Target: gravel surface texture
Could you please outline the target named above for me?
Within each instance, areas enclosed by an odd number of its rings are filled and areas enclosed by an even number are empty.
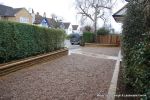
[[[58,59],[38,65],[29,68],[23,69],[5,76],[1,77],[0,78],[0,100],[104,100],[107,98],[106,97],[102,95],[107,95],[108,90],[113,73],[116,61],[114,60],[98,59],[100,58],[89,57],[77,54],[73,54],[71,55],[62,57]],[[86,50],[92,52],[94,49],[87,48],[90,50]],[[113,50],[118,53],[116,49]],[[106,51],[109,53],[110,50]],[[97,51],[94,52],[99,52],[96,48]],[[105,49],[104,52],[105,54]]]

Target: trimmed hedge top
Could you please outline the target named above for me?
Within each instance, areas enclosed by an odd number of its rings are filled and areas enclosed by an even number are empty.
[[[100,28],[97,30],[97,35],[106,35],[110,34],[110,30],[104,27]]]
[[[94,41],[94,33],[90,32],[84,32],[83,35],[84,42],[89,43],[93,43]]]
[[[41,54],[57,50],[64,47],[65,32],[62,30],[56,29],[52,29],[44,28],[36,26],[25,24],[13,22],[10,22],[0,21],[0,63],[8,62],[9,61],[24,58],[31,56],[38,55],[36,54]]]

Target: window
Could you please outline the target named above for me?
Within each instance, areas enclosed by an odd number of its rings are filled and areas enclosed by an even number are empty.
[[[20,22],[23,23],[29,23],[29,18],[25,17],[20,17]]]

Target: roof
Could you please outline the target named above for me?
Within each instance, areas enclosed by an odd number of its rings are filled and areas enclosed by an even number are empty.
[[[24,8],[14,8],[14,14],[15,14],[21,10],[22,9]]]
[[[54,28],[59,27],[63,27],[60,25],[63,25],[64,29],[68,29],[70,24],[70,23],[59,22],[57,23],[54,19],[45,17],[40,16],[42,15],[37,14],[36,13],[35,18],[34,24],[41,24],[41,23],[44,18],[47,22],[48,26]]]
[[[16,13],[22,9],[24,8],[14,8],[0,4],[0,16],[15,16]]]
[[[119,10],[115,13],[114,12],[113,17],[116,16],[124,16],[126,13],[127,9],[127,5],[124,6]]]
[[[122,7],[122,8],[112,15],[116,22],[122,22],[127,11],[127,3],[126,5]]]
[[[49,26],[53,28],[55,28],[57,25],[56,26],[56,21],[55,20],[51,18],[47,18]],[[60,25],[58,25],[58,26],[59,26]]]
[[[77,30],[78,26],[79,25],[72,25],[72,29],[75,30]]]
[[[42,21],[43,17],[40,15],[35,15],[35,19],[34,24],[40,24]]]
[[[52,25],[54,22],[54,20],[50,18],[43,17],[40,15],[35,15],[35,19],[34,24],[41,24],[42,20],[44,19],[49,23],[47,23],[49,27],[54,27]]]
[[[70,25],[70,23],[68,22],[63,22],[64,26],[64,29],[68,29]]]

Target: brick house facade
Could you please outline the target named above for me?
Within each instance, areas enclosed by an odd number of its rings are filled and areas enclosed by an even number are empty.
[[[24,8],[13,8],[8,6],[2,5],[0,3],[0,20],[11,21],[17,22],[24,23],[32,24],[32,17],[30,13]]]

